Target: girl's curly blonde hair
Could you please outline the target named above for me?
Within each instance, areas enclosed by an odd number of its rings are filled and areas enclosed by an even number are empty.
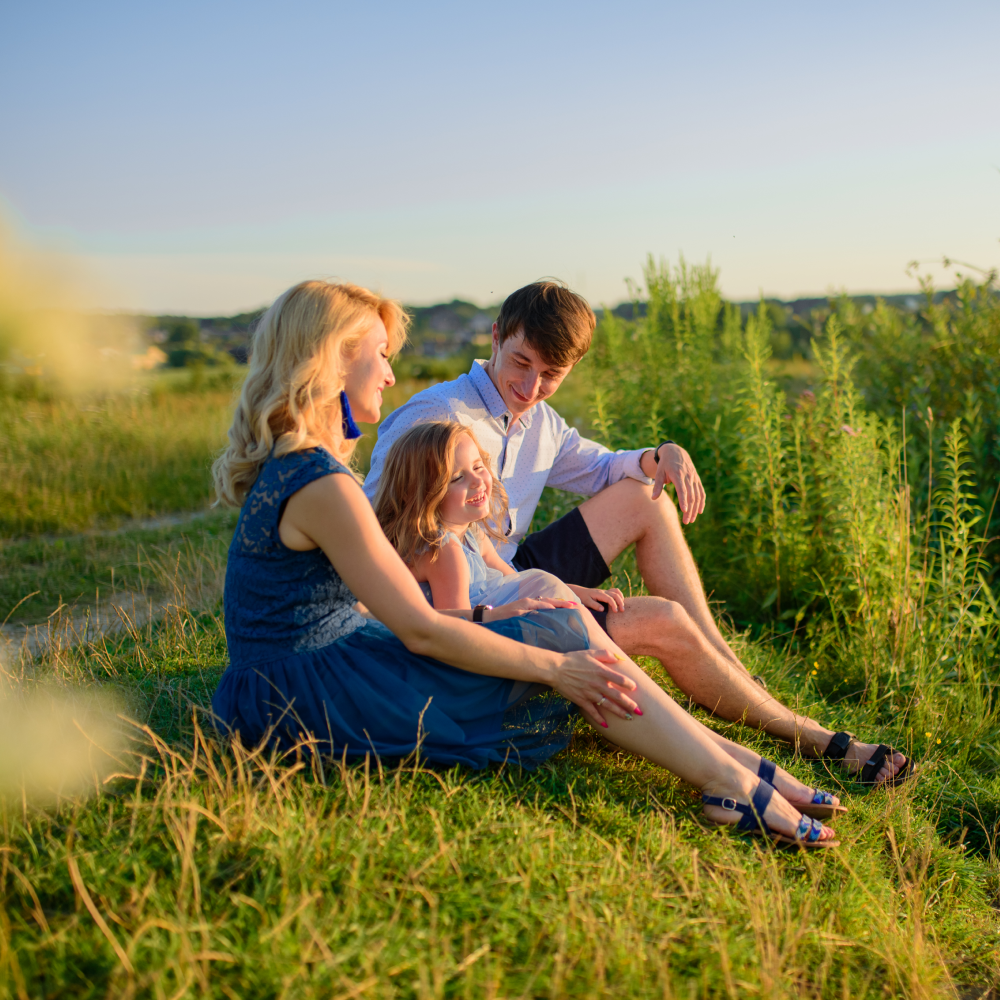
[[[378,317],[386,325],[391,355],[404,345],[409,319],[400,305],[357,285],[313,280],[295,285],[280,296],[261,318],[252,336],[249,369],[228,435],[229,445],[211,467],[219,503],[241,507],[267,458],[318,446],[326,449],[340,461],[349,464],[356,443],[343,437],[340,392],[344,389],[345,369],[355,349]]]
[[[484,452],[471,428],[456,422],[428,422],[415,425],[398,438],[388,450],[373,502],[374,510],[385,534],[405,562],[411,565],[420,554],[430,548],[434,559],[445,531],[437,513],[447,491],[453,469],[455,449],[461,436],[468,435],[476,446],[483,462],[493,478],[493,483],[488,516],[476,524],[489,537],[503,542],[502,524],[508,509],[507,495],[499,480],[493,477],[489,456]]]

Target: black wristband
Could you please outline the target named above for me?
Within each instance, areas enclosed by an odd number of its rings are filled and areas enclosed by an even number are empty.
[[[491,607],[483,604],[479,604],[472,609],[472,622],[482,624],[483,622],[483,615],[485,610]]]
[[[659,457],[659,452],[662,447],[668,444],[674,444],[673,440],[668,440],[661,443],[654,451],[654,460],[658,465]]]

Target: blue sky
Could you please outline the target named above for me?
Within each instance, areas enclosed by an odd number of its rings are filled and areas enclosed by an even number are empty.
[[[4,4],[0,37],[0,206],[23,239],[72,253],[89,277],[90,305],[213,313],[256,307],[302,277],[329,276],[359,281],[416,304],[461,296],[486,304],[540,275],[559,275],[596,303],[618,301],[648,255],[714,260],[725,293],[735,298],[911,288],[906,262],[950,256],[986,266],[1000,265],[1000,4],[990,3],[584,3],[424,4],[97,2]]]

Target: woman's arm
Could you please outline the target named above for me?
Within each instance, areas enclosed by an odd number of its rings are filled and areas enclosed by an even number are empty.
[[[371,507],[357,483],[345,474],[333,474],[314,481],[290,497],[279,525],[280,541],[299,552],[320,546],[356,597],[414,653],[429,656],[470,672],[549,685],[579,706],[586,716],[604,726],[601,714],[593,705],[604,697],[601,709],[622,717],[635,710],[635,703],[625,692],[635,690],[635,681],[605,664],[613,662],[613,655],[593,650],[559,654],[518,643],[462,620],[438,614],[428,604],[415,579],[385,537]]]

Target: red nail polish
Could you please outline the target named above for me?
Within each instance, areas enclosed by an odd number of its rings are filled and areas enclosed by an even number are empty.
[[[607,722],[602,721],[601,724],[604,728],[608,728],[608,726]]]
[[[642,716],[643,714],[642,710],[640,708],[636,707],[634,710],[634,714],[637,715]]]

